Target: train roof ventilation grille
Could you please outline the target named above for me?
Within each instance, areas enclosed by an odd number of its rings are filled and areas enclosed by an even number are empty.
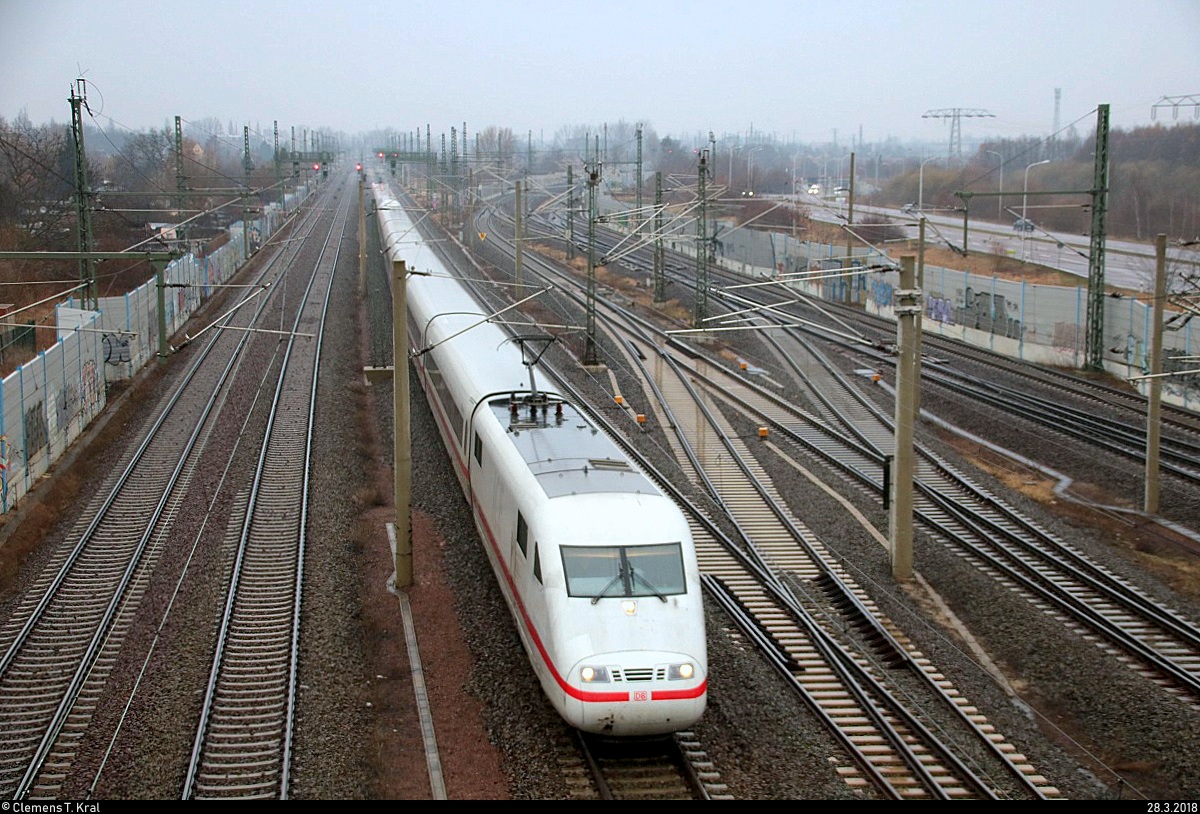
[[[601,459],[590,458],[588,462],[589,467],[595,469],[609,471],[632,471],[631,467],[627,461],[607,458]]]

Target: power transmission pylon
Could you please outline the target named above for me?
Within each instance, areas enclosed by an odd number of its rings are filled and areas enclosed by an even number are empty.
[[[182,225],[182,221],[186,219],[183,211],[186,206],[186,199],[183,194],[186,190],[186,177],[184,173],[184,166],[183,143],[181,116],[174,116],[174,154],[176,167],[176,186],[175,207],[177,211],[177,223],[176,230],[177,238],[186,245],[186,227]]]
[[[439,178],[441,182],[438,188],[439,206],[442,212],[447,212],[448,202],[448,197],[445,186],[446,180],[449,174],[447,154],[446,137],[444,133],[441,136],[441,148],[439,170]]]
[[[277,119],[274,123],[274,161],[279,189],[279,204],[281,210],[285,210],[286,202],[286,187],[283,173],[282,160],[279,144],[279,128]]]
[[[708,164],[708,150],[702,150],[700,156],[698,170],[698,192],[699,214],[697,226],[696,267],[696,284],[693,319],[693,328],[703,328],[707,317],[708,272],[709,260],[709,239],[707,233],[707,200],[706,183],[709,171]]]
[[[586,300],[586,333],[583,363],[585,367],[594,367],[599,364],[596,337],[596,277],[595,226],[597,215],[597,189],[601,175],[601,163],[597,160],[585,165],[588,178],[588,254]]]
[[[451,201],[450,206],[455,212],[462,208],[459,196],[461,186],[459,182],[459,170],[457,134],[457,128],[451,127],[449,178]]]
[[[635,233],[638,229],[642,219],[643,193],[642,189],[643,183],[643,133],[642,126],[639,122],[636,129],[636,201],[635,216],[633,220],[633,228]]]
[[[573,167],[568,163],[567,170],[567,227],[568,231],[567,250],[569,260],[575,258],[575,238],[574,221],[575,211]]]
[[[293,183],[294,188],[299,184],[299,158],[297,148],[296,139],[295,126],[292,126],[290,132],[290,150],[289,155],[291,159]]]
[[[248,222],[252,213],[250,205],[251,176],[254,166],[250,154],[249,127],[244,125],[243,134],[243,156],[244,186],[242,219],[243,233],[243,259],[247,260],[251,254],[250,237]]]
[[[985,110],[977,109],[952,108],[929,110],[921,118],[949,118],[951,122],[951,129],[948,158],[962,160],[961,141],[961,118],[968,117],[996,117],[991,113]]]
[[[654,303],[663,303],[666,299],[665,262],[665,255],[663,241],[663,200],[662,171],[657,171],[656,176],[655,217],[654,284]]]
[[[93,236],[91,224],[92,196],[88,181],[82,114],[82,108],[87,107],[86,96],[86,79],[76,79],[77,90],[73,86],[69,100],[72,112],[72,135],[75,167],[78,250],[80,254],[79,269],[80,281],[86,285],[81,299],[93,310],[97,308],[94,259],[90,256],[93,248]]]
[[[1088,370],[1103,371],[1105,284],[1106,233],[1109,174],[1109,135],[1110,105],[1100,104],[1098,110],[1092,191],[1092,219],[1090,237],[1089,272],[1085,361]]]
[[[1180,106],[1193,106],[1193,118],[1200,118],[1200,95],[1188,95],[1171,97],[1165,96],[1152,106],[1151,112],[1152,120],[1156,118],[1157,109],[1162,108],[1172,108],[1172,118],[1177,120]]]
[[[522,180],[517,180],[515,184],[515,207],[514,240],[515,284],[519,288],[522,281],[524,230],[524,216],[522,198]]]

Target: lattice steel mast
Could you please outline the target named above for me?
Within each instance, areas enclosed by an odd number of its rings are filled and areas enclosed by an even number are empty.
[[[708,162],[708,149],[701,151],[698,169],[698,192],[699,214],[697,224],[696,267],[696,284],[693,319],[693,328],[703,328],[707,315],[708,273],[710,254],[708,246],[709,242],[707,231],[707,200],[706,183],[709,171]]]
[[[980,109],[950,108],[930,110],[923,114],[922,118],[949,118],[951,122],[951,130],[948,157],[953,159],[962,160],[961,141],[961,118],[968,117],[996,117],[992,113]]]
[[[80,254],[79,269],[80,280],[86,287],[81,298],[87,306],[93,309],[97,307],[94,260],[90,255],[93,249],[93,236],[91,224],[92,196],[88,181],[82,114],[82,109],[87,106],[86,97],[86,81],[80,77],[72,89],[69,99],[72,113],[72,136],[74,151],[74,163],[76,187],[77,241]]]
[[[1090,242],[1086,350],[1086,365],[1089,370],[1103,370],[1104,331],[1106,226],[1109,162],[1108,148],[1109,136],[1109,104],[1100,104],[1098,110],[1094,171],[1092,190],[1092,216]]]

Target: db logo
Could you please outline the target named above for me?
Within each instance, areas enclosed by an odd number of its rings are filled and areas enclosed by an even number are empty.
[[[643,690],[633,692],[633,700],[637,702],[641,702],[649,700],[649,692]]]

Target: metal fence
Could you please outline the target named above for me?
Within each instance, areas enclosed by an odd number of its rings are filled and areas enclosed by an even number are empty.
[[[12,508],[37,480],[79,435],[106,404],[103,370],[101,335],[94,331],[98,316],[94,313],[78,328],[0,381],[0,514]]]
[[[0,381],[0,514],[8,513],[107,405],[106,392],[109,382],[131,378],[158,353],[158,321],[156,281],[152,280],[125,295],[98,299],[98,311],[82,310],[71,298],[55,307],[59,341]],[[229,241],[207,256],[186,255],[173,261],[164,272],[164,312],[168,335],[174,334],[214,291],[234,275],[244,262],[279,226],[285,218],[311,191],[303,186],[285,200],[283,209],[274,203],[264,209],[261,219],[229,226]]]
[[[925,264],[922,286],[924,297],[923,331],[943,335],[1029,362],[1071,369],[1083,366],[1086,350],[1087,288],[1042,285]],[[745,275],[789,280],[788,285],[816,298],[862,305],[869,312],[891,318],[893,293],[899,281],[894,258],[873,249],[855,248],[849,257],[845,245],[805,242],[785,233],[717,227],[716,264]],[[1107,372],[1126,380],[1150,371],[1152,303],[1127,296],[1105,298],[1103,363]],[[1200,338],[1192,323],[1168,308],[1164,320],[1171,325],[1164,333],[1162,368],[1166,373],[1196,368],[1184,358],[1200,355]],[[1162,399],[1189,409],[1200,410],[1200,375],[1185,375],[1162,378]],[[666,239],[672,249],[694,256],[695,241],[682,228]],[[1133,383],[1145,391],[1145,380]]]
[[[1085,362],[1087,327],[1087,288],[1039,285],[926,265],[922,287],[924,298],[923,331],[947,336],[1026,361],[1063,368],[1080,368]],[[1152,323],[1152,303],[1129,297],[1105,297],[1102,357],[1105,369],[1117,378],[1128,379],[1149,372]],[[1180,371],[1196,367],[1178,357],[1196,356],[1200,342],[1192,322],[1178,319],[1180,313],[1167,309],[1163,320],[1173,325],[1163,333],[1162,371]],[[1162,378],[1162,398],[1189,409],[1200,409],[1200,376],[1185,375]],[[873,273],[866,306],[871,312],[891,317],[893,292],[899,281],[897,272]]]

